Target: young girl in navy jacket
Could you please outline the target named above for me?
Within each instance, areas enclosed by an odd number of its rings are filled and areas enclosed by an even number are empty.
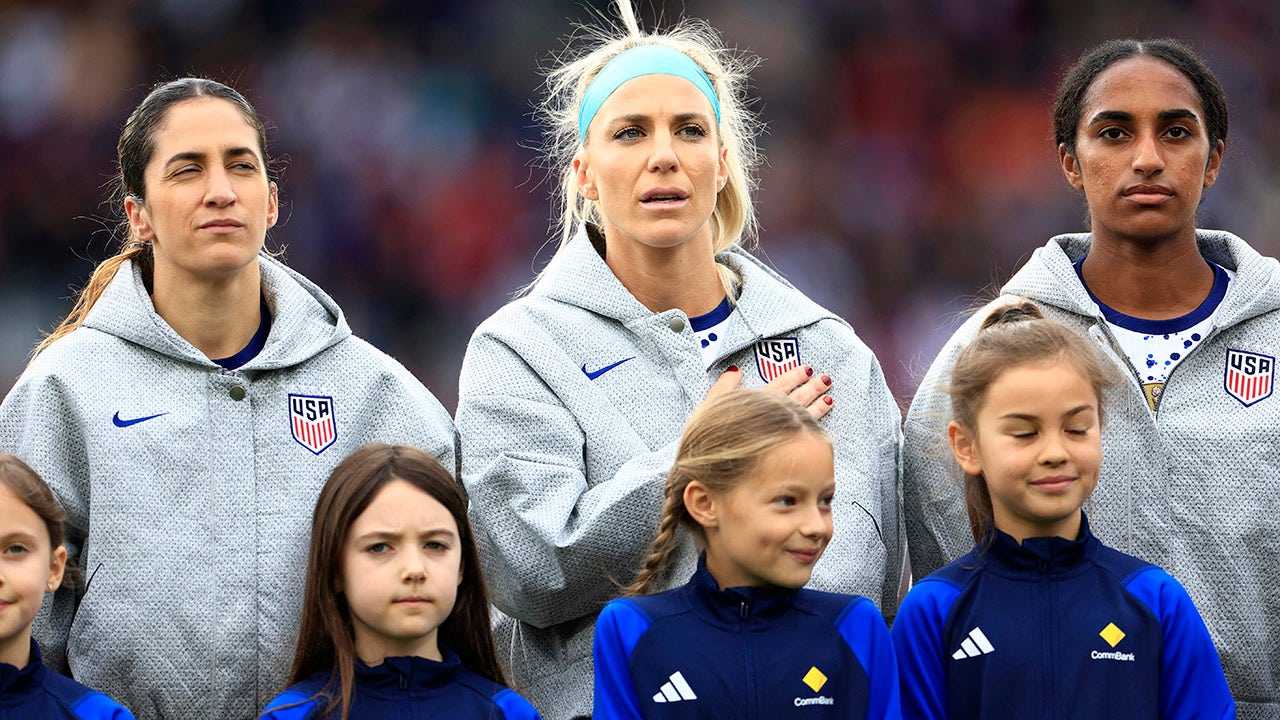
[[[788,398],[765,390],[739,390],[718,396],[697,409],[686,426],[665,489],[665,505],[658,535],[627,597],[609,602],[598,618],[594,640],[595,679],[594,718],[704,718],[713,716],[775,718],[899,718],[898,681],[892,642],[879,610],[866,598],[803,589],[833,533],[831,510],[835,489],[832,441],[807,410]],[[680,543],[681,525],[692,531],[706,550],[692,579],[684,586],[655,595],[641,596],[665,574],[670,554]]]
[[[51,671],[43,664],[39,646],[32,637],[32,623],[46,594],[51,594],[62,585],[68,552],[63,545],[64,515],[52,492],[35,471],[12,454],[0,453],[0,720],[23,718],[82,720],[131,720],[134,716],[107,696]]]
[[[432,457],[412,447],[371,444],[356,450],[336,467],[320,494],[314,517],[304,607],[289,688],[269,704],[261,717],[276,720],[331,718],[358,720],[373,718],[535,720],[540,716],[527,701],[506,686],[491,636],[488,602],[463,495],[450,474]]]
[[[900,664],[904,716],[914,718],[1235,718],[1235,707],[1210,635],[1185,589],[1164,570],[1102,544],[1091,532],[1082,507],[1096,486],[1102,460],[1101,409],[1113,373],[1084,338],[1043,317],[1036,306],[1026,301],[993,311],[953,367],[949,389],[953,414],[947,430],[952,451],[963,472],[971,529],[977,546],[968,554],[919,582],[903,601],[892,632]]]

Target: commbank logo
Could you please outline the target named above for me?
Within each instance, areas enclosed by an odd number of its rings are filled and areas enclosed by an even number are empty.
[[[957,660],[976,657],[994,652],[995,648],[979,627],[975,626],[961,644],[961,647],[951,656]]]
[[[679,670],[669,676],[669,681],[663,684],[658,693],[653,696],[653,702],[660,703],[696,700],[697,696]]]

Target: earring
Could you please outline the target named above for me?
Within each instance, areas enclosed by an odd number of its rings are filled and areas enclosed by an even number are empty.
[[[51,582],[47,584],[47,588],[48,592],[53,592],[54,590],[54,583]]]

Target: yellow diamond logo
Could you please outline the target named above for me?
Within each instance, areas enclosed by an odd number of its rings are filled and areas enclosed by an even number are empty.
[[[1113,649],[1125,636],[1125,633],[1113,623],[1109,623],[1099,634]]]
[[[806,673],[802,681],[816,693],[826,684],[828,677],[815,666]]]

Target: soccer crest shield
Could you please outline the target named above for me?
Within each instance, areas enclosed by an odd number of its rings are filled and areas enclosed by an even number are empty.
[[[789,370],[796,368],[800,365],[798,338],[775,338],[759,341],[755,347],[758,369],[763,380],[767,383]]]
[[[299,443],[317,456],[336,441],[336,423],[334,413],[334,402],[332,397],[288,394],[289,414],[292,436]]]
[[[1228,349],[1224,376],[1224,387],[1229,394],[1247,407],[1272,395],[1274,377],[1275,359],[1270,356],[1240,350]]]

